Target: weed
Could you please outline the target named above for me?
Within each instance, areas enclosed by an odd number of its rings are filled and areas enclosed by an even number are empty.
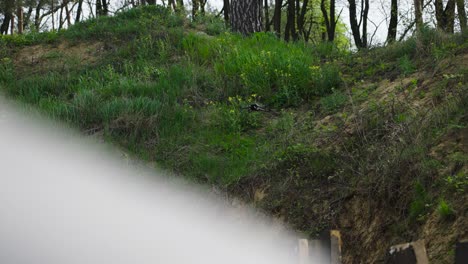
[[[408,75],[414,72],[415,71],[415,67],[413,63],[407,55],[406,55],[402,57],[401,57],[398,62],[400,70],[403,75]]]
[[[428,194],[420,182],[419,184],[419,182],[415,184],[414,191],[414,195],[413,200],[410,205],[409,214],[411,220],[416,220],[418,221],[423,220],[428,212],[428,209],[432,206],[430,198]]]
[[[449,190],[453,190],[458,193],[466,193],[468,188],[468,174],[462,171],[461,171],[456,174],[455,175],[446,177],[445,180],[447,186]]]
[[[326,113],[330,113],[342,108],[348,100],[348,96],[342,92],[333,89],[333,93],[330,95],[321,98],[320,101],[321,105]]]
[[[442,220],[451,220],[455,218],[455,212],[448,202],[443,199],[440,199],[437,207],[437,211]]]

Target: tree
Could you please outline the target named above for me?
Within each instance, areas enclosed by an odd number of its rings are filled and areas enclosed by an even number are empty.
[[[283,0],[275,0],[275,4],[273,20],[273,28],[277,36],[280,37],[281,35],[281,24],[282,12],[282,8]]]
[[[205,13],[205,8],[207,1],[208,0],[192,0],[192,17],[195,18],[199,15],[204,15]]]
[[[350,23],[353,37],[356,47],[360,49],[363,48],[367,48],[368,43],[367,42],[367,26],[369,7],[369,0],[361,0],[361,6],[360,19],[358,23],[357,16],[356,0],[348,0],[349,4]],[[361,37],[360,29],[362,23],[362,35]]]
[[[460,23],[461,30],[464,31],[467,27],[467,17],[465,8],[465,4],[464,0],[457,0],[457,5],[458,15]]]
[[[270,31],[270,27],[271,25],[269,21],[270,21],[269,10],[269,5],[268,0],[264,0],[264,6],[265,22],[265,31],[268,32]]]
[[[288,41],[292,38],[295,42],[298,38],[298,35],[296,29],[296,25],[295,27],[296,21],[295,17],[296,13],[296,4],[295,0],[288,0],[287,17],[287,19],[285,31],[285,40]]]
[[[238,32],[244,35],[249,35],[255,32],[259,32],[263,30],[262,14],[263,4],[263,0],[232,0],[230,8],[230,22],[231,28],[234,32]]]
[[[226,26],[229,26],[230,18],[229,20],[230,6],[230,1],[228,0],[224,0],[223,3],[223,10],[224,18]]]
[[[77,11],[75,19],[75,23],[78,23],[79,22],[81,18],[82,8],[83,0],[78,0],[78,4]]]
[[[335,19],[335,0],[330,0],[329,10],[330,16],[328,16],[328,12],[326,8],[326,2],[325,0],[321,0],[321,4],[320,5],[327,33],[328,39],[328,41],[333,42],[335,38],[336,26],[338,22],[338,19]]]
[[[96,0],[96,16],[107,16],[109,12],[108,5],[108,0]]]
[[[3,12],[3,16],[4,15],[2,24],[0,26],[0,34],[7,34],[11,24],[12,27],[13,25],[13,21],[14,17],[13,15],[15,7],[15,1],[13,0],[4,0],[0,7],[0,8]]]
[[[388,28],[387,39],[387,43],[391,43],[395,41],[396,39],[397,32],[398,18],[398,0],[391,0],[391,7],[390,20]]]
[[[300,35],[307,41],[308,37],[308,33],[306,29],[305,30],[306,20],[306,16],[309,6],[308,7],[309,1],[310,0],[303,0],[302,6],[303,7],[299,6],[299,0],[296,7],[298,11],[297,12],[297,28]]]
[[[416,30],[418,31],[422,28],[423,24],[422,9],[423,9],[422,2],[421,0],[414,0],[415,18]]]
[[[454,31],[455,9],[455,0],[448,0],[445,8],[442,0],[435,0],[435,9],[436,13],[437,27],[444,31],[448,33],[453,33]]]

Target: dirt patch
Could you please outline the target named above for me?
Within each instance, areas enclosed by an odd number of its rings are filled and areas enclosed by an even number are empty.
[[[57,45],[36,45],[23,48],[17,51],[13,59],[15,67],[20,73],[28,73],[35,74],[54,70],[69,69],[75,66],[87,66],[95,64],[100,58],[105,50],[105,44],[101,42],[84,42],[71,44],[70,42],[64,41]]]

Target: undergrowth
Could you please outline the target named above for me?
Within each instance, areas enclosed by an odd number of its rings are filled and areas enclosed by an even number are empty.
[[[422,222],[436,209],[443,219],[456,218],[452,193],[465,193],[467,186],[464,155],[452,153],[448,162],[432,157],[432,150],[442,137],[454,129],[466,129],[467,68],[449,68],[447,63],[468,49],[467,32],[451,36],[426,28],[406,41],[355,53],[341,49],[330,43],[313,44],[300,42],[287,43],[268,33],[258,33],[248,38],[225,31],[223,22],[213,16],[191,22],[161,7],[147,7],[133,9],[115,16],[90,20],[56,33],[36,33],[0,38],[0,89],[10,97],[35,107],[52,118],[66,122],[90,134],[99,132],[108,139],[140,157],[199,182],[217,185],[241,193],[251,192],[250,186],[263,186],[271,194],[259,204],[275,214],[289,213],[287,220],[299,229],[311,234],[330,225],[330,197],[362,195],[393,204],[391,210],[410,227]],[[86,67],[70,66],[39,73],[28,71],[14,63],[15,52],[28,45],[47,45],[64,41],[75,42],[81,40],[103,42],[110,49],[102,54],[97,63]],[[382,91],[379,81],[396,81],[400,83],[387,91]],[[51,51],[41,59],[48,63],[61,54]],[[432,83],[419,76],[423,72],[430,72]],[[444,167],[457,168],[438,177]],[[262,107],[263,111],[251,111],[252,104]],[[322,203],[310,210],[311,204]]]

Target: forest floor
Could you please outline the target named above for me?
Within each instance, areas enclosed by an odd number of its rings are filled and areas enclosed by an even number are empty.
[[[113,17],[87,21],[62,32],[0,38],[0,91],[28,107],[119,147],[123,152],[152,166],[158,166],[229,197],[237,207],[249,204],[311,238],[331,229],[340,229],[343,240],[344,263],[381,263],[391,245],[424,239],[431,263],[453,263],[455,242],[468,238],[468,194],[468,34],[447,35],[428,28],[404,42],[366,51],[350,52],[329,44],[286,43],[269,34],[260,33],[248,38],[225,32],[220,21],[189,22],[158,7],[131,10]],[[252,104],[262,105],[266,111],[249,111]]]

